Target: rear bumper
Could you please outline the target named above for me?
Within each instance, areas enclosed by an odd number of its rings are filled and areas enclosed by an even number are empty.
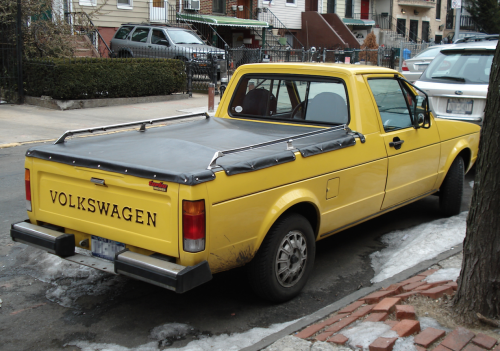
[[[20,242],[59,256],[70,261],[111,273],[121,274],[181,293],[188,291],[212,279],[212,275],[207,260],[196,265],[187,267],[160,259],[132,252],[126,249],[117,253],[113,262],[94,257],[82,255],[75,253],[75,239],[73,234],[67,234],[51,229],[25,222],[20,222],[11,225],[11,237],[13,241]]]

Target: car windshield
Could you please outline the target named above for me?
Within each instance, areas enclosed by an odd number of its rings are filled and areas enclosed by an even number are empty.
[[[414,58],[431,58],[436,56],[443,48],[443,46],[439,46],[437,47],[432,47],[425,50],[416,55]]]
[[[469,52],[446,51],[440,53],[432,62],[420,78],[421,81],[468,84],[488,84],[492,61],[495,51]]]
[[[173,31],[168,31],[168,33],[170,37],[175,44],[197,44],[204,45],[204,42],[198,37],[192,33],[186,31],[178,30],[171,30]]]

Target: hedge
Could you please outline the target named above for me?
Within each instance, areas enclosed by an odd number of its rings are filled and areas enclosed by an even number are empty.
[[[154,59],[146,58],[142,59],[130,58],[125,59],[93,58],[74,58],[70,59],[30,60],[24,64],[25,80],[25,95],[39,97],[43,95],[62,100],[131,97],[159,95],[165,95],[185,91],[186,83],[185,67],[183,61],[172,59]]]

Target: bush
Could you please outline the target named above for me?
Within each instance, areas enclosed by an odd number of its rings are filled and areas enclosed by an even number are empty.
[[[74,58],[72,59],[28,60],[25,64],[25,91],[27,96],[50,96],[55,99],[85,99],[131,97],[158,95],[167,95],[185,90],[186,82],[185,64],[180,60],[168,59],[140,59]]]
[[[378,51],[369,51],[372,50],[376,50],[378,49],[378,45],[376,41],[376,37],[374,33],[370,32],[366,37],[362,46],[361,45],[360,59],[375,63],[376,65],[378,56]]]

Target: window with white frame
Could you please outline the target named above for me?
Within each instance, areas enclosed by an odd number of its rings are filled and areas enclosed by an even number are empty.
[[[296,0],[286,0],[286,6],[296,6]]]
[[[96,6],[97,4],[97,0],[79,0],[79,5],[84,6]]]
[[[117,7],[121,9],[132,9],[133,7],[133,0],[117,0]]]

